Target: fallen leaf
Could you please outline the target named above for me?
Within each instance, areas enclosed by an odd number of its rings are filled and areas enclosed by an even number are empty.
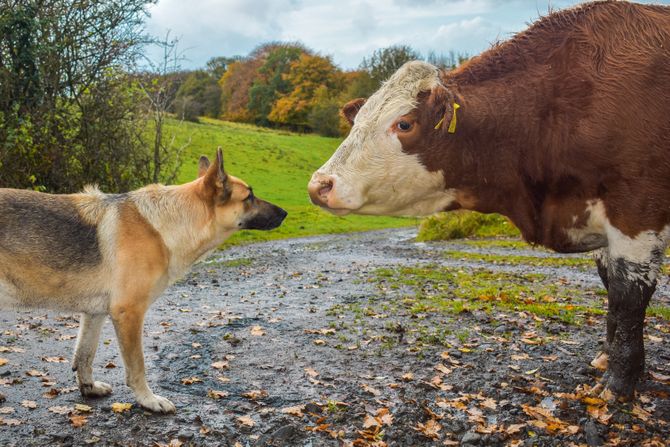
[[[75,404],[75,410],[85,413],[91,412],[92,408],[90,406],[83,404]]]
[[[480,403],[481,406],[492,410],[496,410],[497,409],[497,405],[495,401],[493,399],[489,398],[485,399]]]
[[[10,407],[0,407],[0,414],[10,414],[15,412],[14,408]]]
[[[219,361],[212,363],[211,366],[216,369],[226,369],[229,367],[229,363],[226,361]]]
[[[525,423],[523,424],[512,424],[504,430],[507,434],[515,434],[520,432],[526,425]]]
[[[436,439],[440,436],[438,434],[442,427],[436,420],[432,419],[423,424],[424,423],[418,423],[415,429],[421,433],[425,436],[431,439]]]
[[[44,393],[42,397],[49,399],[52,399],[56,397],[60,394],[60,391],[59,390],[55,388],[51,388],[51,389]]]
[[[303,410],[305,409],[305,405],[297,405],[299,406],[286,407],[281,409],[281,413],[287,414],[298,417],[302,417],[303,415]]]
[[[27,375],[33,377],[41,377],[46,376],[46,373],[41,372],[33,369],[26,372]]]
[[[22,406],[26,408],[33,409],[37,408],[37,403],[34,401],[27,400],[23,400],[21,403]]]
[[[0,366],[2,366],[6,365],[9,361],[8,359],[4,358],[0,358]]]
[[[412,381],[414,380],[414,376],[413,373],[409,372],[401,376],[403,381]]]
[[[307,367],[303,369],[305,370],[305,372],[311,377],[315,377],[319,376],[319,373],[315,370],[313,368]]]
[[[128,411],[132,408],[132,404],[130,403],[121,403],[115,402],[117,403],[113,403],[111,407],[113,412],[118,413],[122,413]]]
[[[255,423],[251,417],[247,416],[241,416],[237,418],[237,421],[241,424],[245,426],[252,427],[256,424]]]
[[[63,357],[59,357],[61,356],[57,357],[42,357],[42,360],[51,363],[66,363],[69,361]]]
[[[224,391],[213,390],[209,390],[207,394],[207,396],[215,400],[228,397],[229,393]]]
[[[653,380],[663,383],[668,384],[670,384],[670,376],[650,371],[649,374]]]
[[[61,406],[53,406],[48,408],[48,411],[58,414],[67,414],[73,411],[73,407]]]
[[[641,407],[639,405],[635,404],[632,409],[631,414],[645,422],[649,420],[649,418],[653,415]]]
[[[438,363],[434,368],[438,371],[446,375],[451,373],[452,371],[452,370],[441,363]]]
[[[180,382],[186,385],[189,385],[202,382],[202,379],[199,378],[194,376],[195,377],[182,378]]]
[[[87,417],[82,415],[71,415],[69,418],[70,421],[72,426],[76,428],[79,428],[83,426],[87,423]]]
[[[21,424],[23,422],[17,419],[6,419],[0,418],[0,425],[17,426]]]
[[[261,336],[265,335],[265,332],[261,326],[256,325],[251,328],[251,335],[256,336]]]
[[[255,400],[264,398],[268,396],[268,394],[266,390],[252,390],[241,394],[243,395],[242,396],[248,399],[250,399]]]
[[[22,348],[12,347],[0,346],[0,352],[5,352],[24,353],[25,351],[26,350]]]
[[[317,339],[312,342],[316,345],[324,345],[327,343],[323,340],[321,339]]]
[[[371,427],[377,427],[381,426],[381,421],[377,420],[378,419],[374,417],[369,415],[366,415],[366,416],[363,423],[363,428],[367,429]]]
[[[364,391],[371,394],[375,396],[380,396],[382,392],[366,384],[362,384],[361,387]]]
[[[116,365],[112,362],[108,362],[105,366],[105,368],[110,369],[112,369],[117,367],[117,365]]]

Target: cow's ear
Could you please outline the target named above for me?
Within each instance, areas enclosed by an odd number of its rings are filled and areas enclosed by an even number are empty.
[[[343,107],[341,111],[342,116],[346,118],[349,124],[353,126],[354,120],[357,114],[360,109],[364,104],[367,100],[364,98],[357,98],[346,103]]]
[[[447,131],[451,128],[454,116],[455,98],[454,94],[446,87],[441,84],[432,88],[426,102],[426,121],[434,126],[434,130]]]

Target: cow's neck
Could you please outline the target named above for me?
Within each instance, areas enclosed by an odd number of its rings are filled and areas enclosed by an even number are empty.
[[[528,241],[542,243],[541,210],[544,199],[538,187],[543,180],[539,178],[531,178],[525,170],[524,150],[528,144],[530,125],[523,111],[532,109],[533,96],[529,93],[537,90],[538,86],[533,86],[534,81],[530,77],[527,82],[515,82],[516,88],[503,80],[459,84],[452,84],[458,98],[462,103],[455,133],[447,135],[447,144],[455,146],[448,152],[459,156],[448,158],[449,166],[443,166],[447,185],[455,185],[455,189],[463,191],[461,207],[487,213],[496,212],[509,217]]]

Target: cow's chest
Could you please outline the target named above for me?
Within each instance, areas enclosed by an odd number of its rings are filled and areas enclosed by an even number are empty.
[[[602,202],[598,201],[563,200],[559,201],[550,201],[543,207],[541,217],[542,226],[541,233],[541,244],[559,252],[583,252],[590,251],[607,246],[607,219]]]

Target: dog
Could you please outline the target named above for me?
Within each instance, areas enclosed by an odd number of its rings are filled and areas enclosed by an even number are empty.
[[[199,162],[198,178],[192,182],[176,186],[152,185],[124,194],[105,194],[90,186],[80,194],[56,195],[24,190],[0,189],[0,308],[42,308],[81,313],[80,326],[72,364],[82,396],[97,397],[110,395],[111,385],[93,380],[92,365],[104,319],[109,315],[113,323],[125,367],[127,385],[131,388],[139,405],[151,411],[165,413],[176,412],[173,403],[151,391],[146,381],[142,342],[143,318],[149,307],[169,285],[184,275],[193,264],[206,256],[236,231],[244,229],[268,230],[278,227],[288,213],[279,207],[254,196],[251,186],[224,172],[222,151],[219,147],[214,165],[204,155]]]

